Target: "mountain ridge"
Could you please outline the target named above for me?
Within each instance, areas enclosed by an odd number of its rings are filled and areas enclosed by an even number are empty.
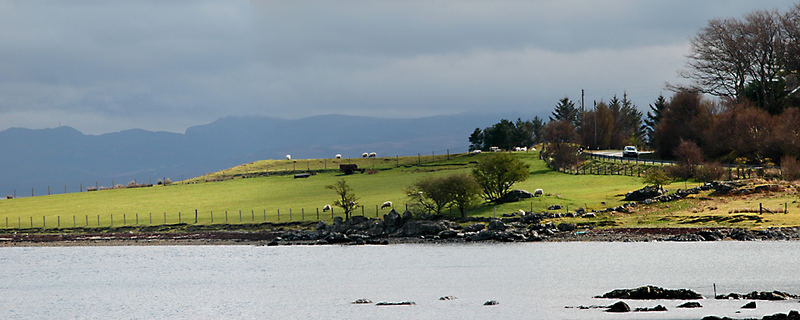
[[[66,184],[67,192],[76,192],[83,186],[124,184],[132,180],[154,182],[161,177],[169,177],[174,180],[191,177],[249,162],[265,159],[279,159],[290,153],[296,158],[327,158],[339,153],[349,157],[358,157],[363,152],[376,152],[381,156],[408,155],[466,151],[468,145],[467,138],[474,128],[490,126],[501,118],[516,119],[519,115],[456,114],[416,118],[381,118],[332,114],[312,116],[300,119],[286,119],[252,116],[225,117],[206,124],[189,127],[182,133],[133,129],[94,135],[83,133],[69,126],[41,129],[9,128],[0,132],[0,138],[7,151],[0,158],[0,194],[12,194],[17,190],[17,196],[29,196],[32,187],[35,195],[47,194],[48,185],[53,193],[62,193]]]

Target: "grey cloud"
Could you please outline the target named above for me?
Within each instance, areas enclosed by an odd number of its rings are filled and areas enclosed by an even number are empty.
[[[511,111],[546,114],[557,99],[567,94],[575,99],[581,87],[586,89],[589,100],[602,99],[627,91],[637,104],[644,107],[661,92],[665,81],[674,81],[683,64],[687,40],[711,18],[741,15],[756,8],[787,8],[795,2],[788,0],[762,1],[585,1],[256,1],[43,1],[0,1],[0,52],[0,129],[14,126],[47,127],[59,122],[93,133],[137,127],[175,131],[224,116],[255,114],[294,118],[319,114],[338,113],[406,117],[464,112]]]

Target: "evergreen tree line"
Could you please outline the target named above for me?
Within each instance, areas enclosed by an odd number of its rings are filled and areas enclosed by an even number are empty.
[[[585,110],[578,109],[569,98],[559,99],[547,123],[537,116],[534,120],[513,122],[505,120],[482,130],[477,127],[470,137],[470,149],[487,149],[493,146],[508,150],[518,146],[530,146],[536,143],[545,142],[562,149],[569,145],[578,145],[591,149],[619,149],[628,144],[653,149],[660,158],[675,159],[680,157],[679,146],[697,146],[704,160],[731,163],[767,165],[796,160],[800,154],[800,2],[786,12],[756,10],[742,18],[714,19],[693,38],[690,49],[688,68],[682,75],[693,83],[688,86],[669,86],[675,93],[668,99],[663,96],[657,97],[644,115],[624,93],[621,99],[614,95],[608,102],[602,101]],[[713,100],[706,98],[705,94],[717,97]]]

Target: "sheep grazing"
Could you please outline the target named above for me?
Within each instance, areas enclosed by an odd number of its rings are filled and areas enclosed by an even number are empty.
[[[393,205],[391,201],[387,201],[383,203],[380,208],[382,209],[387,208],[391,208]]]
[[[520,209],[518,211],[519,216],[520,215],[525,215],[526,213],[524,210]]]
[[[365,153],[367,152],[363,153],[362,154],[362,158],[367,158],[369,155],[369,153]]]
[[[342,157],[342,155],[340,154],[336,154],[335,157],[335,159],[341,159]]]
[[[322,208],[323,212],[327,212],[327,211],[331,210],[331,205],[327,204]]]
[[[291,155],[287,154],[286,156],[286,160],[291,160]]]
[[[368,157],[373,158],[375,158],[377,156],[375,152],[371,152],[373,153],[369,153]]]
[[[477,154],[482,153],[482,150],[478,149],[471,151],[472,154]]]
[[[543,194],[543,189],[535,189],[534,194],[534,196],[542,196]]]

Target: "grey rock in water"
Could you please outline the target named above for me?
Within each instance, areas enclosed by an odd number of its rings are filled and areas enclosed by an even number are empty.
[[[677,308],[702,308],[702,306],[699,302],[691,301],[692,302],[687,302],[683,304],[677,306]]]
[[[442,297],[441,297],[437,300],[446,301],[455,300],[458,298],[454,296],[444,296]]]
[[[378,306],[402,306],[415,305],[416,303],[412,301],[403,301],[399,302],[379,302],[375,304]]]
[[[491,306],[498,305],[499,303],[498,301],[494,300],[491,300],[484,302],[483,306]]]
[[[368,299],[365,299],[361,298],[363,299],[358,299],[350,303],[355,304],[370,304],[374,303],[372,301]]]
[[[608,306],[607,312],[614,312],[618,313],[629,312],[631,311],[629,305],[622,301],[620,301]]]
[[[741,307],[743,309],[756,309],[756,302],[754,301],[752,301],[746,304]]]
[[[703,299],[702,295],[687,289],[668,289],[652,286],[644,286],[639,288],[629,289],[617,289],[610,292],[606,293],[601,296],[597,296],[594,298],[606,298],[629,299],[652,300],[660,299],[677,300],[688,300]]]
[[[656,305],[658,306],[652,307],[651,308],[645,307],[636,308],[635,307],[634,312],[659,312],[668,311],[667,308],[661,305]]]

